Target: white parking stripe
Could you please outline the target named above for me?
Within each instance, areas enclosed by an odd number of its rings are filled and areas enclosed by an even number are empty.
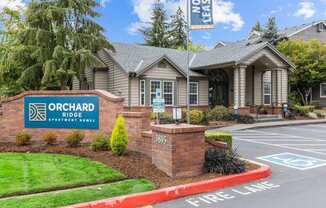
[[[326,131],[325,131],[318,129],[319,130],[312,128],[304,128],[300,127],[302,128],[294,127],[286,127],[292,130],[299,131],[306,131],[315,132],[322,133],[326,133]]]
[[[326,144],[314,144],[308,143],[310,144],[283,144],[281,145],[288,146],[326,146]]]
[[[251,143],[266,145],[271,146],[283,148],[287,149],[291,149],[293,150],[306,152],[322,155],[326,156],[326,152],[324,153],[322,152],[312,151],[308,149],[304,149],[293,147],[280,145],[278,144],[272,144],[264,142],[255,141],[251,140],[238,138],[236,137],[237,140],[243,141]]]

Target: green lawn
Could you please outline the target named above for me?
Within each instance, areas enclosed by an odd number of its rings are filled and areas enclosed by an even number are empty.
[[[62,189],[66,187],[76,187],[86,185],[113,182],[125,179],[125,176],[121,173],[108,167],[101,163],[78,157],[56,154],[34,153],[0,153],[0,197],[39,192],[50,190],[55,190]]]
[[[19,207],[30,208],[50,208],[70,205],[73,204],[108,198],[116,196],[134,193],[147,191],[152,190],[155,188],[153,184],[146,180],[136,179],[131,179],[104,185],[99,185],[95,187],[89,188],[84,188],[54,193],[48,193],[42,194],[35,196],[26,196],[22,197],[3,200],[0,200],[0,208],[15,208]]]

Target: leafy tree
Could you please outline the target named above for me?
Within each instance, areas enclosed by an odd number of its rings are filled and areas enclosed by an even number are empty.
[[[182,48],[186,49],[187,43],[187,22],[186,22],[184,14],[181,8],[179,7],[175,15],[171,16],[170,31],[171,48]]]
[[[189,51],[196,52],[194,53],[198,52],[202,52],[206,50],[205,47],[205,46],[198,44],[194,44],[191,40],[189,43]],[[185,50],[187,49],[183,47],[179,47],[178,50]]]
[[[120,156],[126,151],[128,144],[128,134],[125,126],[125,122],[124,118],[120,115],[118,117],[110,139],[110,145],[112,152],[116,155]]]
[[[253,27],[251,31],[252,32],[256,31],[257,32],[263,32],[263,30],[264,30],[259,21],[257,21],[255,25]]]
[[[28,58],[32,52],[32,51],[18,43],[17,38],[19,33],[24,27],[22,19],[22,10],[12,10],[8,8],[4,8],[0,16],[0,24],[2,25],[3,31],[1,32],[0,53],[0,96],[9,96],[14,95],[22,91],[22,87],[17,81],[20,77],[20,76],[26,65],[31,64],[31,59]],[[29,85],[35,84],[37,83],[33,82]]]
[[[71,80],[74,75],[79,78],[83,74],[86,67],[102,64],[93,53],[104,47],[113,49],[111,45],[105,38],[103,34],[104,29],[93,20],[101,15],[93,9],[99,5],[96,0],[36,0],[30,2],[27,9],[23,23],[24,27],[18,31],[16,44],[20,46],[17,50],[10,50],[6,64],[3,64],[3,71],[10,69],[11,63],[15,62],[14,58],[20,58],[18,66],[21,66],[21,73],[18,69],[19,80],[18,81],[24,90],[29,89],[69,89]]]
[[[263,38],[267,41],[274,45],[275,45],[277,40],[279,37],[278,30],[275,17],[270,17],[268,20],[266,27],[263,31]]]
[[[286,55],[296,66],[296,70],[290,74],[289,80],[291,87],[294,91],[294,94],[299,102],[304,105],[308,105],[311,104],[312,96],[312,91],[313,87],[317,87],[322,82],[326,81],[326,44],[318,41],[317,40],[313,40],[306,42],[298,40],[290,40],[288,41],[284,41],[279,43],[277,47],[279,51]]]
[[[146,46],[147,45],[166,48],[170,47],[169,34],[168,28],[169,28],[167,21],[166,11],[164,9],[163,4],[160,3],[160,0],[157,0],[153,9],[152,13],[151,22],[149,23],[149,27],[140,30],[140,31],[144,36]]]

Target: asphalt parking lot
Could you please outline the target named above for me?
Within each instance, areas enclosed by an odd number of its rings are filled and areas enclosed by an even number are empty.
[[[238,131],[233,132],[234,140],[234,146],[243,157],[267,164],[271,166],[273,174],[270,178],[243,185],[228,188],[209,193],[201,194],[175,200],[153,206],[156,208],[192,208],[196,207],[205,208],[273,208],[322,208],[326,207],[326,124],[313,124],[315,125],[292,126],[250,130]]]

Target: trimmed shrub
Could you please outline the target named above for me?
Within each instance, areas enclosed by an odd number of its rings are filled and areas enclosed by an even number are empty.
[[[233,141],[232,134],[227,132],[207,132],[209,133],[205,133],[205,140],[207,141],[212,140],[219,141],[227,143],[228,151],[230,154],[232,151],[233,145]]]
[[[264,115],[268,114],[268,111],[266,107],[267,106],[261,105],[257,107],[257,110],[258,114],[263,114]]]
[[[15,142],[17,146],[21,146],[28,145],[32,137],[29,133],[25,131],[20,131],[22,132],[17,133]]]
[[[240,115],[238,120],[236,121],[242,124],[253,124],[255,122],[254,118],[250,115]]]
[[[65,141],[69,147],[75,147],[79,146],[82,141],[85,137],[85,134],[82,133],[78,131],[74,131],[65,138]]]
[[[193,124],[199,124],[203,121],[204,115],[203,111],[197,110],[191,110],[190,113],[190,123]]]
[[[109,150],[110,138],[110,136],[108,135],[106,135],[102,133],[99,133],[95,135],[92,142],[90,146],[91,150],[96,151],[102,151]]]
[[[293,109],[299,113],[300,115],[304,116],[309,113],[314,111],[315,107],[316,106],[305,106],[295,105],[294,104]]]
[[[120,115],[117,119],[111,137],[110,141],[110,145],[112,152],[116,155],[121,156],[126,151],[128,143],[128,136],[127,131],[125,127],[125,123],[124,118]]]
[[[159,113],[159,118],[160,124],[169,124],[174,123],[173,117],[171,113],[167,112],[163,112],[165,113]],[[150,116],[150,118],[152,121],[156,121],[157,119],[157,113],[153,113],[153,111]]]
[[[228,109],[226,107],[222,106],[215,106],[214,108],[210,110],[207,114],[207,120],[212,121],[223,120],[224,117],[229,114]]]
[[[240,160],[236,150],[233,150],[231,154],[226,151],[218,148],[210,148],[210,149],[206,151],[205,155],[204,170],[208,173],[217,173],[225,175],[236,174],[242,173],[245,172],[246,168],[244,160]]]
[[[55,132],[49,131],[47,132],[45,132],[42,136],[43,141],[48,145],[54,145],[52,144],[56,143],[57,139],[57,134]]]

